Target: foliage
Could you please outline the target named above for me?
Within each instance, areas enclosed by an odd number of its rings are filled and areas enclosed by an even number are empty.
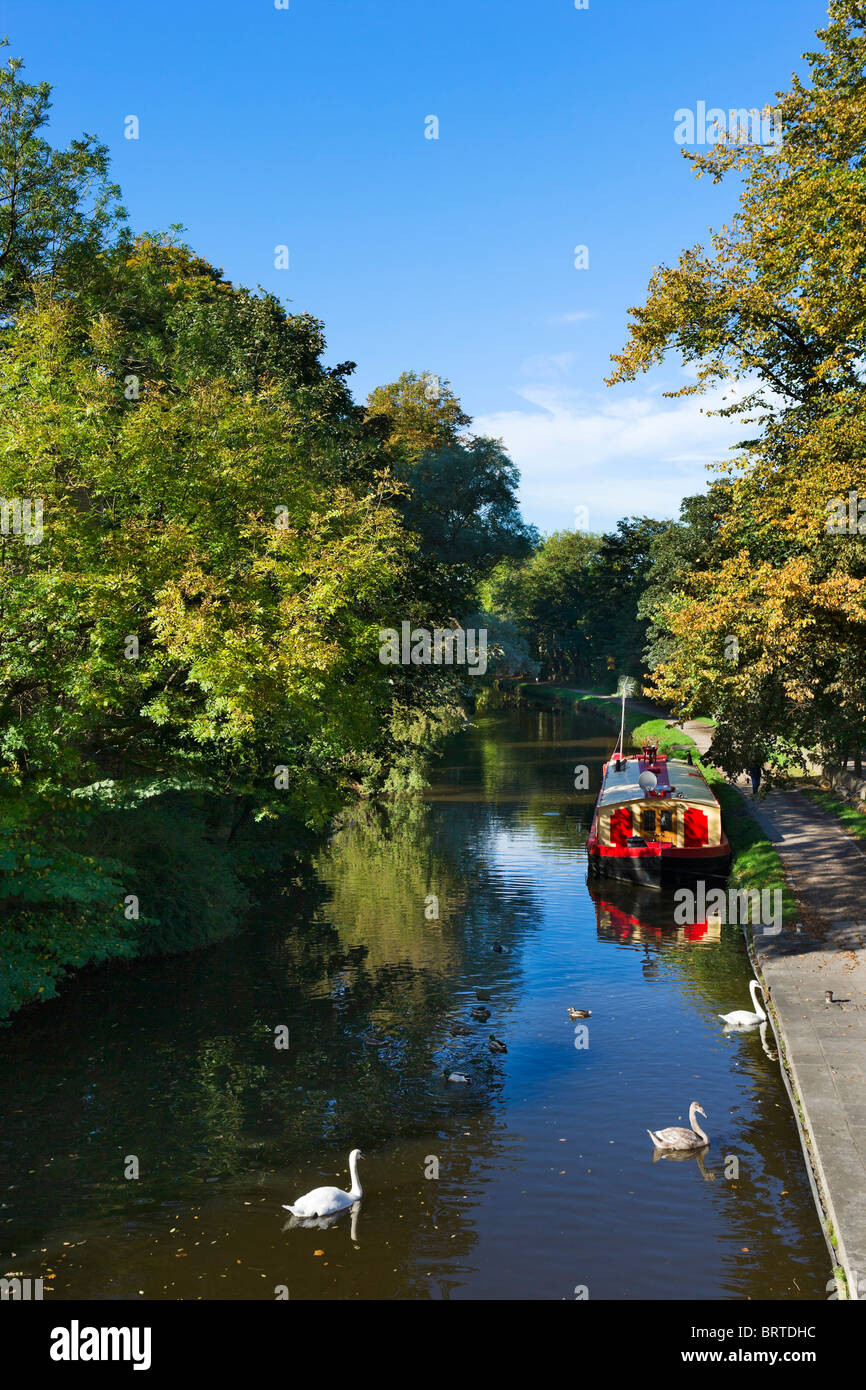
[[[19,58],[10,58],[0,68],[0,315],[7,316],[27,297],[34,278],[49,275],[62,284],[72,281],[108,237],[124,228],[124,213],[119,204],[119,190],[108,181],[108,149],[89,135],[73,140],[65,150],[54,149],[40,134],[49,119],[51,89],[48,83],[28,84],[20,76],[23,64]],[[0,49],[8,47],[8,41],[3,39]]]
[[[532,652],[547,677],[588,676],[591,666],[589,640],[582,610],[583,596],[587,590],[592,560],[601,543],[598,537],[578,532],[562,531],[544,538],[531,557],[519,564],[503,563],[494,571],[489,584],[483,592],[486,607],[512,621],[530,642]]]
[[[383,419],[384,428],[397,451],[410,463],[417,463],[428,453],[451,446],[460,441],[472,420],[463,410],[448,381],[441,381],[429,373],[403,372],[396,382],[375,388],[368,398],[368,414]]]
[[[67,969],[134,954],[134,926],[123,917],[123,889],[118,861],[82,849],[83,816],[60,799],[16,797],[0,801],[0,1019],[30,1000],[51,998]]]
[[[669,348],[697,367],[697,380],[677,394],[699,393],[714,383],[740,380],[746,386],[720,410],[758,428],[740,446],[711,560],[699,555],[669,596],[652,599],[656,694],[682,710],[714,709],[720,726],[713,744],[730,773],[759,761],[782,766],[801,748],[841,761],[862,738],[866,714],[866,676],[861,659],[866,633],[866,535],[858,528],[833,535],[826,526],[837,510],[833,499],[866,498],[866,427],[862,367],[866,327],[866,260],[863,255],[863,225],[866,208],[866,13],[860,0],[832,0],[822,50],[809,55],[811,86],[796,77],[789,91],[777,95],[785,141],[768,146],[727,140],[705,154],[688,154],[698,175],[718,181],[735,172],[742,180],[739,209],[730,224],[713,236],[711,247],[686,250],[675,267],[655,270],[645,306],[634,309],[629,345],[617,357],[611,382],[627,380],[662,360]],[[684,545],[696,555],[703,515],[688,518],[693,535]]]
[[[670,524],[646,518],[620,520],[614,532],[601,536],[565,531],[546,536],[529,559],[517,564],[504,562],[495,570],[488,585],[482,589],[487,606],[513,620],[528,639],[546,677],[579,679],[594,685],[605,685],[619,669],[639,678],[644,672],[642,653],[646,640],[647,622],[637,609],[651,561],[651,549],[656,537],[666,532]]]
[[[405,525],[419,543],[407,576],[410,595],[432,625],[438,626],[448,619],[460,619],[470,604],[480,582],[503,560],[527,557],[537,539],[536,531],[522,522],[516,496],[518,472],[499,441],[466,433],[471,422],[448,385],[426,375],[404,373],[397,382],[375,389],[368,401],[368,422],[387,428],[394,474],[403,487],[395,502]]]
[[[276,763],[290,767],[295,810],[319,814],[323,775],[373,735],[388,694],[378,662],[373,608],[384,606],[398,570],[401,547],[397,518],[385,501],[385,484],[363,495],[336,480],[297,421],[297,405],[275,389],[240,393],[221,378],[190,383],[183,394],[155,384],[133,401],[99,358],[117,336],[113,324],[51,303],[19,314],[0,364],[0,493],[44,499],[44,540],[28,546],[22,536],[4,539],[0,685],[3,712],[2,753],[21,778],[90,780],[127,758],[137,768],[206,770],[215,785],[265,789]],[[138,640],[138,655],[127,656],[130,635]]]

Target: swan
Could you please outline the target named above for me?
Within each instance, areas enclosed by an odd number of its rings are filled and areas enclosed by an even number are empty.
[[[353,1149],[349,1156],[349,1166],[352,1185],[349,1193],[334,1186],[324,1186],[315,1189],[297,1199],[294,1204],[283,1204],[283,1208],[289,1211],[295,1217],[307,1219],[328,1216],[349,1208],[359,1201],[363,1195],[357,1171],[358,1160],[364,1156],[359,1149]]]
[[[719,1015],[726,1025],[733,1028],[754,1026],[766,1020],[767,1016],[756,998],[757,992],[761,987],[758,981],[753,979],[750,983],[749,990],[755,1012],[750,1012],[746,1010],[736,1010],[725,1015]]]
[[[507,1053],[507,1045],[492,1034],[489,1037],[488,1045],[491,1052],[500,1053]]]
[[[709,1145],[709,1139],[697,1123],[695,1117],[697,1112],[706,1118],[706,1113],[698,1102],[692,1102],[689,1111],[690,1130],[683,1127],[669,1127],[655,1132],[646,1130],[657,1149],[687,1150],[704,1148]]]
[[[591,1011],[587,1010],[577,1009],[573,1007],[569,1007],[567,1012],[571,1021],[576,1021],[579,1019],[587,1018],[591,1017]]]

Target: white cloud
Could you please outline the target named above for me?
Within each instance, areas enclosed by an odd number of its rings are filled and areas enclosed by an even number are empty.
[[[537,408],[505,411],[474,418],[473,432],[501,438],[521,473],[521,505],[524,517],[546,531],[573,527],[576,507],[588,507],[591,531],[611,529],[620,518],[636,514],[676,518],[682,497],[703,491],[713,476],[705,465],[725,458],[731,446],[752,432],[742,419],[708,417],[706,411],[728,403],[740,388],[728,384],[699,397],[664,400],[658,387],[625,396],[622,386],[596,397],[569,389],[555,379],[518,390],[521,399]],[[561,355],[524,364],[536,376],[556,377],[565,367]]]
[[[597,318],[598,314],[594,311],[585,310],[581,311],[567,312],[552,316],[549,321],[551,324],[567,324],[589,320]]]

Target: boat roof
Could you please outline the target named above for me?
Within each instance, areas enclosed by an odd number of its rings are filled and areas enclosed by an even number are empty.
[[[669,759],[661,753],[654,761],[641,754],[628,756],[622,771],[617,771],[613,758],[607,765],[597,805],[603,807],[647,798],[638,780],[642,772],[649,770],[654,771],[659,791],[671,786],[678,794],[675,799],[695,803],[718,804],[700,769],[681,760]],[[666,804],[671,798],[659,798]]]

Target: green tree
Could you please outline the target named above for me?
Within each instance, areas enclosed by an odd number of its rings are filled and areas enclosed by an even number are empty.
[[[610,684],[614,672],[623,672],[641,680],[645,674],[644,651],[647,639],[647,621],[638,608],[652,563],[653,547],[657,538],[667,533],[670,523],[642,517],[620,520],[614,532],[603,535],[588,576],[584,601],[585,627],[589,644],[589,673],[594,684]]]
[[[825,47],[809,55],[810,81],[796,78],[775,104],[784,132],[783,143],[765,146],[729,138],[705,154],[689,154],[697,174],[718,181],[735,173],[742,183],[738,212],[710,244],[685,251],[676,266],[655,270],[645,305],[634,310],[629,340],[610,381],[628,380],[660,361],[671,348],[697,367],[697,381],[678,394],[701,392],[711,384],[740,379],[746,388],[721,408],[753,427],[734,460],[730,502],[717,540],[715,566],[695,573],[654,610],[654,622],[669,638],[655,677],[658,696],[692,712],[714,708],[721,722],[713,744],[730,772],[749,765],[758,755],[784,762],[796,748],[817,749],[835,759],[860,746],[866,724],[866,679],[862,659],[866,629],[866,539],[858,524],[836,533],[827,527],[850,495],[866,498],[866,429],[862,365],[866,343],[866,260],[862,251],[866,209],[866,11],[861,0],[830,0],[829,25],[818,34]]]
[[[53,148],[41,133],[49,120],[51,86],[47,83],[29,84],[21,79],[22,60],[10,57],[0,68],[0,314],[8,316],[31,291],[33,280],[46,276],[70,286],[113,233],[123,230],[125,215],[119,203],[119,189],[108,180],[109,159],[106,147],[89,134],[72,141],[64,151]],[[8,41],[3,39],[0,48],[8,48]]]
[[[116,324],[50,299],[40,308],[19,313],[0,363],[0,495],[44,501],[44,539],[31,545],[23,535],[5,535],[0,552],[4,580],[0,618],[0,751],[19,777],[79,782],[133,765],[143,772],[208,777],[217,786],[273,791],[273,767],[287,765],[290,784],[282,800],[304,818],[315,818],[331,801],[341,762],[374,738],[391,695],[378,659],[378,612],[386,608],[401,571],[404,537],[383,486],[355,489],[333,477],[331,448],[315,453],[315,431],[299,427],[305,404],[267,386],[256,392],[236,391],[224,377],[186,382],[183,393],[158,383],[128,400],[122,379],[104,365],[117,349]]]
[[[593,565],[601,544],[601,538],[581,532],[562,531],[545,537],[530,558],[521,563],[502,563],[483,592],[485,606],[513,621],[529,640],[533,656],[541,663],[544,675],[563,678],[590,679],[592,661],[586,599],[590,587]]]
[[[433,624],[458,620],[472,602],[477,587],[501,560],[529,555],[538,535],[522,521],[517,500],[518,471],[499,441],[467,433],[471,422],[448,384],[429,374],[404,373],[397,382],[375,389],[368,401],[369,418],[386,421],[393,458],[393,471],[403,490],[396,503],[407,528],[419,541],[415,563],[407,575],[410,592]]]

